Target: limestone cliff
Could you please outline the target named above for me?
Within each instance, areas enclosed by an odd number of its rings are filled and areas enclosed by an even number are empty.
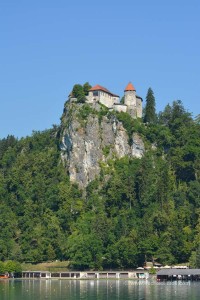
[[[105,162],[111,158],[120,158],[127,156],[141,158],[144,152],[144,145],[142,139],[137,133],[133,133],[131,145],[127,133],[121,122],[118,121],[116,114],[111,112],[100,104],[86,104],[66,103],[61,123],[61,143],[62,159],[68,170],[71,181],[77,183],[82,188],[86,187],[89,182],[95,179],[100,173],[100,162]]]

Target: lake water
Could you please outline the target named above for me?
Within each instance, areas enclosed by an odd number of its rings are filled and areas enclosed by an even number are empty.
[[[146,299],[151,300],[170,300],[175,299],[188,300],[200,299],[200,282],[176,282],[158,283],[154,281],[150,281],[112,280],[39,280],[0,280],[0,300],[43,300],[47,299],[52,300],[58,300],[62,299],[69,300],[74,300],[85,299],[90,300],[94,299],[107,300],[123,299],[140,300]]]

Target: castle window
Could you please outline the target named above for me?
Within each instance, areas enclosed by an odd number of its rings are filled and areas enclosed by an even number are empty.
[[[98,96],[98,91],[94,91],[93,94],[93,96]]]

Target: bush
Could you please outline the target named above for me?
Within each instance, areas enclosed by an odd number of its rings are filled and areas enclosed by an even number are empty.
[[[9,261],[11,260],[7,261],[3,263],[4,267],[4,272],[13,273],[20,273],[22,272],[22,268],[20,263],[15,261]]]
[[[153,267],[151,267],[150,271],[149,269],[149,274],[154,275],[156,274],[156,269]]]

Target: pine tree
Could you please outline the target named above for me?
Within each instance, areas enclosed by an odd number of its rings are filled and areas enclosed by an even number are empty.
[[[196,119],[194,119],[196,124],[200,124],[200,114],[199,114],[194,118]]]
[[[155,103],[155,99],[153,91],[151,88],[149,88],[147,93],[146,100],[146,105],[145,109],[144,122],[147,123],[154,123],[156,122],[156,118]]]

